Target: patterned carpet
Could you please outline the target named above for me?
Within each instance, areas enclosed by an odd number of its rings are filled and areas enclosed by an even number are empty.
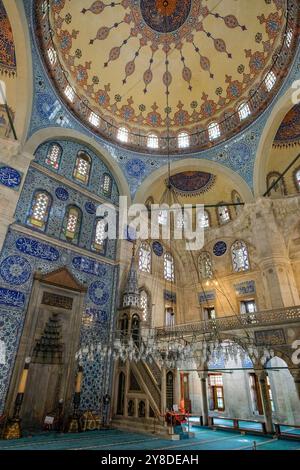
[[[5,450],[172,450],[176,451],[195,450],[249,450],[253,449],[253,443],[256,442],[257,450],[300,450],[300,441],[271,439],[270,437],[249,435],[243,435],[234,432],[219,430],[215,431],[205,428],[195,428],[191,429],[195,434],[194,438],[178,441],[173,441],[162,439],[156,435],[144,435],[140,434],[123,432],[118,430],[108,430],[96,431],[79,434],[62,434],[46,433],[13,441],[0,441],[0,451]]]

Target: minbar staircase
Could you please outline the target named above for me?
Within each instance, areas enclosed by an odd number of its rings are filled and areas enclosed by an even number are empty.
[[[125,394],[125,411],[124,415],[114,415],[112,422],[113,426],[127,431],[153,433],[170,437],[169,433],[169,429],[166,424],[161,412],[161,405],[162,401],[161,394],[161,370],[159,366],[153,359],[151,363],[142,361],[135,362],[131,362],[129,366],[130,374],[128,389]],[[128,416],[128,405],[130,401],[134,401],[135,405],[135,409],[134,416]],[[140,416],[139,407],[141,402],[146,403],[145,416]]]

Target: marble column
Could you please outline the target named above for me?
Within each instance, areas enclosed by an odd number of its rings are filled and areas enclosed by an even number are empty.
[[[174,404],[176,404],[178,405],[178,409],[180,408],[181,394],[181,382],[180,371],[176,369],[174,371]]]
[[[259,382],[260,390],[261,394],[262,404],[264,414],[266,430],[267,433],[272,434],[274,431],[274,429],[272,417],[272,408],[270,399],[268,391],[267,379],[267,375],[265,371],[263,370],[255,370],[255,372],[258,378]]]
[[[166,370],[163,366],[161,369],[161,413],[164,417],[166,410]]]
[[[202,409],[202,413],[203,425],[206,426],[208,425],[208,405],[207,386],[207,374],[206,372],[198,374],[200,378],[201,384],[201,391]]]

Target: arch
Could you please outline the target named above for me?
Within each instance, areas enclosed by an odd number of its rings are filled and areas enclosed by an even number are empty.
[[[138,254],[139,261],[138,259],[139,266],[139,270],[146,273],[151,273],[152,257],[152,253],[150,245],[146,242],[142,242],[139,249]]]
[[[32,198],[28,217],[27,218],[27,224],[39,230],[45,231],[46,230],[49,219],[50,212],[53,200],[51,194],[47,191],[40,189],[35,190]]]
[[[295,91],[291,86],[286,92],[275,104],[265,124],[264,129],[259,142],[256,154],[256,157],[254,165],[254,172],[253,179],[254,193],[256,197],[262,196],[266,189],[266,182],[267,166],[276,134],[281,123],[285,116],[294,105],[292,98]]]
[[[199,159],[191,157],[172,162],[172,175],[184,171],[190,171],[194,170],[199,171],[204,171],[225,176],[231,181],[233,186],[238,190],[244,202],[253,202],[254,199],[252,191],[244,179],[240,175],[224,165],[217,162],[206,159]],[[168,165],[166,164],[151,173],[142,183],[136,193],[134,200],[135,203],[144,203],[145,199],[145,194],[147,196],[151,195],[153,184],[159,180],[164,182],[168,173]]]
[[[127,197],[130,204],[131,196],[129,186],[124,174],[119,165],[116,164],[116,160],[111,156],[104,146],[98,143],[95,139],[75,130],[72,129],[53,127],[45,129],[41,129],[31,136],[26,143],[24,147],[24,151],[32,155],[33,155],[38,147],[44,143],[61,139],[68,139],[84,145],[97,155],[106,165],[115,179],[120,194]]]
[[[237,240],[232,244],[231,248],[232,266],[234,272],[238,272],[247,271],[250,269],[249,254],[248,248],[246,243],[242,240]]]
[[[126,381],[125,380],[125,376],[124,372],[121,371],[119,374],[118,379],[118,386],[117,405],[117,413],[118,415],[122,415],[124,414],[125,396],[125,385]]]
[[[27,53],[31,50],[31,43],[28,25],[28,21],[26,17],[24,6],[22,2],[14,2],[10,0],[2,0],[9,19],[13,33],[15,47],[17,68],[17,79],[16,102],[18,104],[15,115],[14,124],[18,139],[21,143],[25,142],[26,137],[30,123],[33,94],[33,82],[32,59],[31,53]]]
[[[83,150],[79,150],[76,157],[74,169],[73,174],[73,178],[79,181],[84,184],[88,185],[90,178],[91,171],[92,167],[92,160],[90,156],[87,152]]]
[[[66,209],[63,221],[61,232],[61,237],[74,244],[78,244],[80,237],[81,228],[82,220],[82,211],[78,206],[74,205],[69,205]]]
[[[151,305],[152,305],[151,298],[151,294],[148,288],[144,286],[142,286],[139,291],[140,293],[140,306],[143,312],[143,322],[147,323],[149,326],[151,323],[152,312]]]
[[[209,252],[202,252],[199,254],[198,261],[198,267],[200,276],[202,280],[208,280],[213,278],[213,271],[212,258]]]

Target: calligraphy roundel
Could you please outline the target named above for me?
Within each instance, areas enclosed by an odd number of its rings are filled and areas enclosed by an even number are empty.
[[[213,250],[213,252],[215,256],[221,256],[225,254],[227,250],[227,244],[223,241],[219,241],[214,245]]]
[[[31,273],[31,267],[29,263],[25,258],[18,256],[10,256],[3,260],[0,266],[0,273],[2,277],[7,283],[15,285],[20,285],[26,283],[30,277]]]
[[[10,188],[16,188],[20,185],[21,181],[21,176],[19,172],[12,168],[7,166],[0,168],[0,183]]]

